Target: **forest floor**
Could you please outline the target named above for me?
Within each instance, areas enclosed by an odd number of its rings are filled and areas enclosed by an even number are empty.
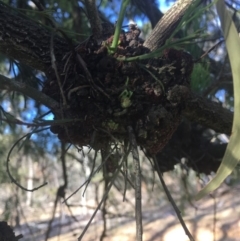
[[[183,217],[187,225],[196,241],[240,241],[240,203],[239,186],[228,191],[222,192],[222,195],[215,198],[208,197],[201,201],[184,208]],[[166,202],[164,205],[149,207],[146,202],[143,206],[143,227],[144,231],[143,238],[144,241],[188,241],[189,239],[185,234],[170,204]],[[90,218],[92,214],[83,215],[81,209],[76,207],[71,209],[77,221],[75,221],[67,209],[58,210],[57,215],[52,224],[51,232],[48,241],[76,241]],[[106,236],[103,241],[135,241],[135,227],[134,212],[126,214],[123,204],[122,206],[123,214],[112,218],[108,218],[106,222],[107,228]],[[52,207],[48,210],[43,213],[37,213],[29,220],[18,228],[13,229],[16,234],[22,233],[25,236],[20,241],[44,241],[46,232],[51,215],[46,214],[51,213]],[[101,213],[99,211],[82,240],[85,241],[99,241],[103,230],[103,223]]]

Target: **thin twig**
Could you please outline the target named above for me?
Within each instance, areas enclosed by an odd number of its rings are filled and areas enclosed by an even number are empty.
[[[153,158],[154,163],[156,167],[156,170],[157,172],[162,185],[167,197],[173,208],[184,230],[187,236],[189,237],[190,241],[195,241],[195,240],[188,229],[181,215],[181,213],[171,195],[166,185],[162,176],[158,162],[155,156]]]
[[[88,70],[85,62],[79,54],[77,52],[76,56],[81,68],[82,68],[86,75],[87,79],[89,82],[94,91],[98,91],[97,90],[101,92],[103,94],[109,99],[110,99],[110,96],[106,93],[99,87],[95,84],[92,78],[91,74]]]
[[[123,198],[123,202],[125,201],[126,197],[127,188],[128,174],[128,167],[127,163],[128,165],[127,159],[124,164],[123,162],[124,172],[122,170],[121,172],[124,177],[124,189]]]
[[[121,174],[125,177],[123,178],[126,178],[127,181],[134,190],[135,188],[135,187],[131,180],[130,181],[129,177],[125,174],[128,173],[121,170],[121,172],[120,170]],[[123,201],[124,201],[124,200],[123,199]]]
[[[14,184],[20,188],[25,191],[33,192],[39,189],[48,184],[47,182],[46,182],[41,185],[37,187],[32,189],[28,189],[24,187],[16,181],[16,179],[11,175],[9,167],[10,160],[10,156],[13,150],[19,142],[25,138],[30,136],[34,133],[37,133],[42,131],[45,130],[49,129],[50,128],[46,128],[39,130],[35,130],[30,133],[27,134],[22,137],[17,141],[14,144],[11,148],[7,156],[7,164],[6,162],[7,169],[7,173],[9,177]]]
[[[102,241],[104,240],[104,237],[106,237],[107,227],[107,222],[106,218],[107,212],[106,205],[107,207],[108,194],[104,200],[103,205],[101,212],[102,210],[103,228],[102,233],[99,240]],[[104,163],[103,166],[103,174],[104,188],[104,192],[106,192],[108,187],[110,178],[107,171],[106,167],[106,163]],[[105,142],[104,147],[105,148],[101,150],[101,155],[102,161],[107,160],[105,156],[106,154],[110,152],[111,147],[109,142]]]
[[[45,241],[47,241],[51,232],[52,228],[52,224],[54,220],[57,208],[58,201],[60,197],[59,198],[58,193],[57,191],[56,197],[55,199],[53,208],[52,212],[52,216],[48,223],[48,226],[45,237]]]
[[[93,174],[95,167],[97,155],[97,151],[95,151],[93,160],[92,161],[92,168],[90,173],[89,178],[87,182],[84,190],[82,196],[84,197],[85,192],[90,182],[93,175]]]
[[[198,62],[211,52],[213,50],[217,47],[224,42],[224,40],[220,40],[219,42],[214,45],[204,53],[196,60],[193,62],[196,63]]]
[[[101,207],[101,206],[105,199],[107,197],[110,190],[114,182],[120,171],[123,161],[127,158],[130,151],[130,147],[128,151],[124,156],[123,156],[119,166],[113,175],[111,181],[110,180],[109,185],[106,190],[102,198],[102,199],[98,205],[89,221],[85,227],[83,231],[79,237],[78,236],[78,241],[81,241],[87,230],[95,216],[97,212]]]
[[[213,236],[214,234],[213,238],[213,241],[216,241],[216,230],[217,216],[217,204],[216,197],[212,194],[209,195],[212,197],[212,198],[214,202],[214,203],[213,207],[214,205],[213,213],[214,211],[213,216]]]
[[[142,150],[146,158],[147,158],[150,163],[152,168],[153,179],[152,188],[152,192],[154,190],[155,180],[155,171],[154,164],[149,156],[145,150],[144,149]]]
[[[119,184],[115,183],[113,184],[117,191],[122,195],[122,188],[117,185]],[[135,208],[135,203],[131,203],[133,202],[127,198],[125,198],[125,201],[130,204],[132,208]]]
[[[62,98],[63,103],[63,107],[67,107],[67,103],[63,90],[60,78],[56,64],[56,60],[54,52],[54,45],[53,43],[54,35],[52,32],[51,36],[50,49],[51,56],[51,60],[52,68],[54,69],[57,81],[60,91]]]
[[[0,118],[0,121],[3,121],[10,124],[23,125],[23,126],[32,127],[48,126],[52,125],[51,126],[62,124],[73,123],[79,121],[81,120],[79,119],[71,119],[55,120],[50,121],[48,120],[42,120],[42,122],[33,123],[25,122],[24,122],[20,120],[15,118],[15,119]]]
[[[102,167],[102,166],[106,161],[112,153],[109,153],[103,163],[101,163],[95,171],[91,173],[87,180],[78,188],[69,196],[62,202],[64,203],[74,195],[87,183],[89,183],[93,176],[98,172],[99,172],[99,171]]]
[[[136,228],[136,240],[138,241],[142,241],[143,228],[142,225],[142,208],[141,185],[141,171],[139,157],[138,148],[134,132],[132,127],[128,125],[129,139],[132,151],[133,159],[134,163],[135,175],[135,208]]]

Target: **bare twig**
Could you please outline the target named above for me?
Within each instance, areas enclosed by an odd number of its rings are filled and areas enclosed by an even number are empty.
[[[217,47],[224,42],[224,40],[220,40],[219,42],[215,44],[209,49],[204,53],[196,60],[194,61],[195,63],[198,62],[207,55],[213,50]]]
[[[38,130],[31,131],[33,132],[27,134],[22,137],[17,141],[14,144],[11,148],[8,154],[7,159],[7,164],[6,162],[7,169],[7,173],[10,179],[14,184],[20,188],[25,191],[33,192],[39,189],[48,184],[47,182],[46,182],[41,185],[37,187],[32,189],[28,189],[24,187],[16,181],[16,179],[11,175],[9,167],[10,160],[10,156],[13,150],[19,142],[25,138],[29,137],[30,136],[34,133],[37,133],[48,129],[50,128],[46,128]]]
[[[95,216],[97,212],[101,207],[102,204],[108,195],[109,192],[114,182],[120,171],[123,161],[127,158],[130,151],[130,147],[129,150],[123,155],[122,160],[121,160],[119,165],[112,177],[106,190],[101,200],[98,205],[89,221],[85,227],[81,234],[78,238],[78,241],[81,241],[87,230]]]
[[[84,196],[86,190],[90,182],[93,175],[93,174],[95,167],[97,155],[97,151],[95,151],[94,156],[92,162],[92,167],[91,171],[89,175],[89,179],[88,179],[84,190],[82,196]]]
[[[53,221],[55,217],[58,202],[60,199],[65,197],[65,190],[68,184],[67,170],[66,167],[66,156],[65,143],[63,142],[61,142],[61,155],[60,157],[62,165],[63,173],[64,184],[58,188],[58,189],[55,200],[52,215],[52,217],[48,224],[48,227],[45,238],[45,241],[47,241],[51,231],[51,226]]]
[[[106,236],[107,228],[107,224],[106,219],[107,211],[106,207],[107,205],[108,195],[107,195],[103,202],[103,206],[101,212],[102,210],[103,228],[102,233],[100,237],[100,241],[103,241],[105,236]],[[108,174],[106,167],[106,163],[104,163],[103,166],[103,171],[104,189],[104,193],[106,192],[109,184],[110,176]],[[102,162],[105,160],[107,160],[105,156],[110,152],[111,147],[109,142],[106,142],[104,145],[104,149],[101,150],[101,154]]]
[[[54,36],[52,32],[51,39],[50,51],[51,53],[51,61],[52,67],[54,70],[56,77],[57,81],[60,91],[62,98],[63,103],[63,107],[67,107],[67,101],[64,94],[60,78],[56,64],[56,60],[54,52],[54,47],[53,42]]]
[[[217,204],[216,197],[212,194],[209,195],[212,197],[212,198],[214,202],[214,208],[213,212],[214,210],[213,217],[213,236],[214,234],[213,238],[213,241],[216,241],[216,230],[217,216]]]
[[[45,237],[45,241],[47,241],[49,237],[51,230],[52,223],[54,219],[56,211],[57,205],[57,203],[59,199],[57,195],[56,194],[55,202],[54,200],[54,205],[52,213],[52,217],[48,223],[48,226]]]
[[[126,174],[126,172],[124,172],[121,170],[120,169],[121,174],[125,177],[123,178],[126,178],[127,181],[134,190],[135,188],[135,187],[131,180],[129,178]],[[125,192],[125,191],[124,190],[124,192]],[[124,201],[124,200],[123,199],[123,201]]]
[[[53,209],[52,212],[52,218],[49,220],[48,225],[48,226],[45,237],[45,241],[47,241],[51,232],[52,228],[50,227],[52,227],[52,223],[54,220],[56,212],[57,206],[59,199],[60,198],[58,194],[59,193],[59,189],[62,187],[58,187],[60,188],[58,189],[54,203]]]
[[[106,161],[112,153],[109,153],[106,157],[106,158],[98,167],[94,172],[92,169],[91,173],[86,181],[78,188],[69,196],[62,202],[64,203],[79,191],[85,184],[89,183],[94,175],[98,172],[99,172],[102,167],[102,166]]]
[[[123,202],[125,201],[126,197],[127,188],[128,174],[128,167],[127,163],[128,165],[127,159],[124,164],[123,162],[124,173],[122,170],[121,172],[124,177],[124,189],[123,198]]]
[[[94,91],[98,91],[97,90],[104,94],[109,100],[110,98],[110,96],[106,93],[99,87],[96,85],[95,84],[90,73],[87,68],[86,64],[79,54],[77,52],[77,59],[79,63],[81,68],[83,69],[90,84]]]
[[[153,157],[153,160],[156,167],[156,170],[157,172],[162,185],[167,197],[173,208],[184,230],[186,234],[189,238],[192,241],[194,241],[195,240],[188,229],[181,215],[181,213],[171,195],[166,185],[162,176],[158,162],[156,158],[157,157]]]
[[[113,184],[117,191],[122,195],[122,188],[120,186],[119,187],[117,183],[115,183]],[[132,208],[135,208],[135,203],[132,203],[131,199],[130,201],[126,196],[125,201],[130,204]]]
[[[142,235],[143,231],[142,222],[142,205],[141,200],[142,202],[141,191],[141,171],[139,157],[138,148],[134,132],[132,127],[128,125],[129,139],[132,151],[133,159],[134,163],[135,175],[135,208],[136,228],[136,240],[138,241],[142,241]]]
[[[66,160],[66,154],[67,150],[65,150],[66,143],[62,142],[61,143],[61,154],[60,158],[62,165],[63,173],[64,185],[63,183],[64,190],[68,185],[68,177],[67,173]],[[64,199],[64,196],[63,197]]]
[[[40,122],[33,123],[25,122],[22,121],[18,119],[13,117],[15,119],[1,118],[0,116],[0,121],[3,121],[9,124],[13,124],[25,126],[30,127],[39,127],[48,126],[61,125],[69,123],[71,123],[76,122],[81,120],[79,119],[72,119],[54,120],[51,121],[47,120],[43,120]]]

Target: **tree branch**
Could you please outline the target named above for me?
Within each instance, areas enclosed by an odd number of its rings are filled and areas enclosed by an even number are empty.
[[[100,38],[102,34],[102,28],[101,21],[98,14],[98,10],[97,9],[95,0],[85,0],[85,5],[87,10],[88,18],[90,22],[91,27],[93,36],[97,39],[101,39]]]
[[[51,35],[50,31],[31,19],[27,19],[24,15],[19,15],[19,13],[6,5],[0,1],[0,52],[4,54],[9,57],[16,59],[36,69],[46,72],[51,64],[50,49],[50,45]],[[54,51],[57,61],[62,59],[65,53],[70,51],[70,47],[64,39],[54,35]]]
[[[164,15],[158,8],[155,2],[151,0],[132,0],[132,4],[133,4],[142,12],[148,17],[151,23],[152,27],[153,29],[161,17]]]
[[[180,22],[186,11],[189,7],[194,1],[192,0],[178,0],[164,15],[155,26],[147,40],[145,41],[144,46],[148,48],[152,51],[164,45],[165,41],[169,38],[177,26]]]
[[[1,90],[16,91],[21,93],[48,107],[50,109],[55,113],[60,113],[59,103],[57,102],[53,99],[41,92],[29,86],[24,83],[21,83],[17,81],[12,80],[2,75],[0,75],[0,88]]]
[[[183,113],[186,118],[190,121],[196,122],[204,126],[212,129],[216,131],[217,132],[224,133],[230,135],[231,133],[232,126],[233,120],[233,112],[227,109],[223,108],[221,104],[212,101],[202,97],[193,93],[191,93],[189,97],[186,101],[186,108]]]

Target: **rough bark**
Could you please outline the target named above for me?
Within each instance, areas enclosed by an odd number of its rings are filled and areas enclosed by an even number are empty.
[[[186,108],[183,113],[184,116],[190,121],[196,122],[202,125],[212,129],[216,131],[217,132],[224,133],[228,135],[231,135],[232,124],[233,120],[233,112],[229,111],[229,110],[222,107],[221,103],[214,102],[193,93],[192,92],[189,98],[186,102]]]
[[[165,42],[171,35],[177,26],[180,22],[186,11],[191,5],[191,4],[196,1],[192,0],[180,0],[175,2],[175,3],[159,21],[154,28],[151,33],[147,40],[145,41],[144,46],[148,48],[152,51],[162,46]]]
[[[36,23],[20,16],[15,12],[0,2],[0,52],[9,57],[14,58],[25,63],[32,67],[45,72],[49,69],[51,63],[50,48],[51,31]],[[205,126],[216,130],[216,131],[229,134],[231,129],[232,118],[233,114],[215,103],[209,100],[190,94],[186,103],[186,109],[184,113],[186,117],[192,121],[200,123]],[[54,37],[54,51],[57,61],[62,59],[66,53],[68,53],[71,49],[66,40],[56,35]],[[146,46],[156,46],[156,41],[154,44],[154,32],[145,43]],[[170,32],[165,26],[169,23],[170,19],[164,20],[163,22],[165,27],[164,33],[169,36]],[[11,88],[11,84],[6,83],[0,87],[3,89]],[[181,18],[177,18],[175,22],[169,25],[171,30],[180,19]],[[171,19],[174,19],[174,11],[172,11]],[[186,8],[190,2],[185,0]],[[156,27],[157,28],[161,25],[161,20]]]
[[[29,19],[25,18],[16,11],[7,6],[0,1],[0,52],[5,55],[9,57],[13,58],[30,66],[41,71],[46,72],[51,64],[50,47],[51,35],[54,34],[54,52],[57,62],[63,58],[64,54],[70,51],[70,47],[67,43],[65,39],[61,38],[54,33],[54,30],[50,30],[45,28],[41,25]]]

